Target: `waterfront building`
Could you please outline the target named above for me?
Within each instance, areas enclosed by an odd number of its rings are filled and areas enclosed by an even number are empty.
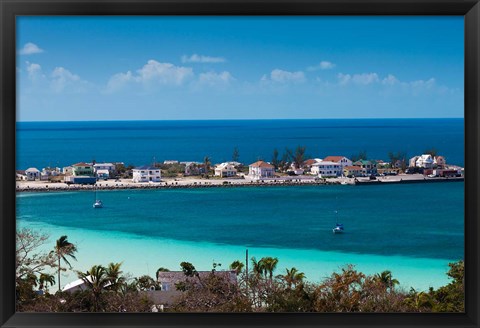
[[[63,167],[62,170],[62,174],[67,175],[73,175],[73,166],[66,166],[68,167]]]
[[[409,167],[416,167],[416,164],[417,160],[421,157],[419,156],[415,156],[409,159]]]
[[[179,164],[179,161],[177,160],[165,160],[163,164],[168,165],[175,164]]]
[[[181,162],[179,163],[185,165],[184,175],[187,176],[193,176],[200,175],[205,173],[205,169],[202,163],[198,162]]]
[[[296,175],[301,175],[303,174],[305,170],[304,169],[300,167],[301,168],[296,167],[295,163],[293,163],[290,166],[290,170],[289,168],[287,172],[292,172]]]
[[[376,174],[377,172],[377,165],[376,161],[361,159],[363,160],[359,160],[353,163],[353,165],[362,167],[364,176],[365,175],[369,175]]]
[[[323,160],[323,161],[313,164],[311,169],[311,173],[314,174],[318,175],[320,177],[336,177],[341,176],[343,172],[343,168],[341,164],[337,162]]]
[[[417,167],[429,169],[433,168],[434,161],[433,160],[432,156],[429,154],[422,154],[416,161],[415,166]]]
[[[363,168],[359,166],[345,166],[343,169],[343,175],[345,176],[352,177],[358,177],[363,175]]]
[[[224,177],[232,177],[237,175],[237,171],[233,164],[229,163],[221,163],[215,167],[215,176]]]
[[[43,168],[41,172],[42,175],[53,176],[57,176],[61,174],[61,169],[58,167],[50,168],[52,167],[45,167],[47,168]]]
[[[112,163],[95,163],[93,166],[95,176],[100,179],[108,179],[112,173],[113,174],[115,171],[115,165]]]
[[[32,181],[39,180],[40,178],[40,172],[37,168],[33,168],[33,167],[31,168],[27,168],[29,169],[25,170],[25,174],[27,179],[27,181]]]
[[[27,180],[27,174],[26,176],[25,170],[16,170],[16,180]]]
[[[249,165],[249,172],[248,176],[249,176],[254,179],[269,178],[273,178],[275,175],[275,170],[274,166],[268,163],[261,160],[256,162]]]
[[[142,167],[137,167],[132,170],[132,181],[136,183],[145,182],[160,182],[161,180],[161,172],[160,168],[153,167],[149,166],[140,166]]]
[[[323,161],[320,159],[316,158],[314,159],[309,159],[303,162],[302,165],[303,168],[305,173],[311,173],[311,169],[313,164]]]
[[[433,163],[435,167],[441,168],[445,167],[446,163],[446,161],[444,157],[442,156],[435,156],[434,159]]]
[[[94,174],[95,172],[97,174],[99,170],[108,171],[109,173],[113,173],[115,170],[115,165],[112,163],[95,163],[93,166],[94,170]]]
[[[77,163],[72,165],[73,169],[72,172],[74,176],[93,176],[94,174],[93,165],[87,163],[81,162],[82,163]]]
[[[353,164],[351,160],[346,157],[342,156],[328,156],[324,158],[323,161],[329,161],[337,163],[341,165],[342,167],[342,169],[347,166],[352,166]]]

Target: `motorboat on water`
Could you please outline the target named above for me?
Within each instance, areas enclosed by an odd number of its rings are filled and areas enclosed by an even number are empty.
[[[102,208],[103,206],[103,204],[101,200],[95,200],[94,205],[93,203],[93,208]]]
[[[336,225],[332,230],[334,234],[342,233],[344,232],[344,228],[343,224],[339,223],[336,223]]]
[[[93,208],[102,208],[103,206],[103,205],[102,201],[97,198],[97,189],[95,186],[95,198],[94,198],[95,200],[93,206]]]
[[[332,230],[333,233],[336,234],[343,233],[344,231],[344,225],[342,223],[338,223],[338,212],[336,209],[335,214],[336,220],[336,224],[334,228]]]

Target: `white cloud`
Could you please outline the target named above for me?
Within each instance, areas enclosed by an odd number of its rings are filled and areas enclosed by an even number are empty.
[[[301,83],[306,81],[305,74],[301,71],[291,72],[278,69],[274,69],[270,74],[270,76],[264,75],[261,79],[261,81],[266,82],[270,81],[280,83],[290,83],[288,82],[297,83]]]
[[[28,55],[33,54],[40,53],[44,52],[44,50],[38,47],[36,44],[29,42],[30,43],[26,43],[22,49],[19,52],[20,55]]]
[[[317,65],[313,66],[309,66],[307,69],[308,71],[325,70],[332,69],[336,66],[334,63],[327,61],[322,61]]]
[[[437,81],[433,78],[428,79],[430,80],[418,80],[410,82],[409,85],[414,88],[419,89],[421,88],[430,89],[435,86],[436,82]]]
[[[363,86],[370,85],[374,85],[383,86],[385,92],[389,92],[402,91],[412,95],[435,92],[434,93],[444,94],[450,92],[455,92],[457,91],[446,86],[438,85],[435,78],[414,80],[415,81],[401,81],[396,76],[389,74],[381,79],[377,73],[345,74],[341,73],[337,75],[337,85],[343,87],[350,85],[359,85]]]
[[[27,68],[26,69],[28,74],[28,78],[32,81],[36,81],[40,79],[45,77],[42,72],[42,69],[40,65],[35,63],[31,63],[27,61],[26,64],[27,64]]]
[[[53,91],[57,92],[61,92],[68,86],[73,86],[75,91],[81,91],[79,87],[86,82],[82,81],[78,75],[72,73],[68,70],[62,67],[56,67],[53,71],[51,75],[51,87]]]
[[[211,72],[203,73],[202,72],[199,76],[198,80],[200,84],[215,85],[226,85],[235,80],[235,79],[229,72],[225,71],[224,71],[220,73]]]
[[[180,86],[194,76],[192,68],[186,67],[176,66],[170,63],[163,63],[153,60],[149,60],[143,67],[137,70],[135,75],[130,70],[125,73],[117,73],[110,78],[107,84],[107,91],[112,92],[118,90],[128,83],[132,82],[135,83],[141,83],[147,85],[153,84],[170,85]]]
[[[174,65],[170,63],[161,63],[154,60],[149,60],[142,68],[138,70],[138,77],[141,82],[145,82],[154,81],[158,82],[162,84],[170,84],[179,85],[181,84],[190,77],[193,76],[193,72],[191,68],[185,67],[179,67]]]
[[[109,80],[107,84],[107,90],[109,91],[113,91],[117,90],[121,88],[127,83],[130,81],[135,81],[135,79],[132,74],[130,70],[126,73],[118,73],[112,76]]]
[[[44,93],[49,92],[60,93],[64,91],[67,91],[75,93],[88,91],[87,90],[94,85],[86,81],[81,79],[78,75],[74,74],[64,67],[56,67],[48,74],[44,72],[41,65],[27,61],[26,62],[26,67],[25,71],[29,80],[31,81],[31,86],[36,88],[39,91]]]
[[[399,83],[399,81],[394,75],[390,74],[388,76],[383,79],[382,80],[382,84],[385,85],[394,85],[398,83]]]
[[[181,57],[182,63],[221,63],[226,62],[226,59],[222,57],[217,57],[205,56],[196,54],[192,54],[194,55],[188,56],[184,55]]]
[[[337,76],[339,84],[341,85],[345,85],[351,83],[357,84],[360,85],[366,85],[374,83],[379,82],[379,78],[377,73],[366,73],[350,75],[351,74],[345,74],[339,73]]]

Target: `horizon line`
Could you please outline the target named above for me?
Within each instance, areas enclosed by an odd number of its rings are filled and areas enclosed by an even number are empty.
[[[168,121],[172,122],[181,121],[189,122],[196,121],[281,121],[294,120],[298,121],[315,120],[410,120],[415,119],[422,120],[429,119],[434,120],[457,119],[464,119],[464,117],[411,117],[393,118],[378,117],[374,118],[257,118],[250,119],[248,118],[234,118],[212,119],[156,119],[150,120],[134,119],[100,120],[45,120],[23,121],[16,121],[16,123],[52,123],[61,122],[65,123],[82,122],[149,122]]]

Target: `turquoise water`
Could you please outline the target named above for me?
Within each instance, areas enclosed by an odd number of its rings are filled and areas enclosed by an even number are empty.
[[[99,191],[105,207],[99,210],[92,209],[93,192],[23,193],[17,196],[17,225],[43,230],[51,235],[49,250],[60,236],[65,234],[79,246],[77,270],[85,270],[94,264],[106,264],[112,261],[123,261],[125,270],[135,275],[154,274],[159,265],[178,270],[180,261],[191,261],[201,270],[211,269],[213,261],[222,263],[224,267],[235,260],[244,260],[246,247],[252,257],[276,256],[280,259],[278,273],[293,266],[306,273],[308,280],[317,281],[349,262],[368,274],[390,269],[405,288],[427,289],[449,283],[445,274],[449,262],[464,259],[464,183],[436,183],[361,187],[349,186],[245,187],[239,188]],[[409,158],[434,147],[449,163],[464,165],[464,119],[377,119],[321,120],[158,121],[76,122],[17,122],[17,168],[60,166],[91,160],[141,165],[157,160],[203,161],[204,156],[209,156],[213,164],[231,160],[233,149],[238,148],[241,162],[250,163],[262,158],[269,161],[275,148],[282,154],[286,146],[292,150],[299,145],[306,146],[308,157],[324,157],[330,155],[352,155],[365,150],[370,158],[388,160],[388,152],[405,152]],[[337,218],[347,226],[345,235],[333,235],[331,229]],[[71,274],[62,280],[62,285],[76,278]]]
[[[93,192],[24,193],[17,195],[17,218],[19,226],[40,228],[52,235],[52,242],[62,234],[68,235],[70,241],[79,243],[78,268],[83,270],[94,264],[105,264],[111,261],[124,261],[124,270],[137,274],[153,273],[162,265],[176,270],[181,261],[190,261],[200,269],[209,270],[214,260],[226,266],[235,260],[244,260],[246,247],[252,257],[277,256],[280,260],[278,273],[288,267],[294,266],[306,273],[310,280],[317,281],[349,262],[368,274],[390,269],[404,287],[428,288],[443,285],[448,282],[446,274],[448,262],[463,259],[464,197],[464,183],[450,183],[367,186],[340,186],[249,187],[235,188],[101,191],[98,196],[106,203],[103,209],[92,209]],[[338,209],[338,220],[344,223],[347,231],[344,235],[333,235],[331,229],[336,220],[335,209]],[[66,282],[76,277],[67,277]]]

